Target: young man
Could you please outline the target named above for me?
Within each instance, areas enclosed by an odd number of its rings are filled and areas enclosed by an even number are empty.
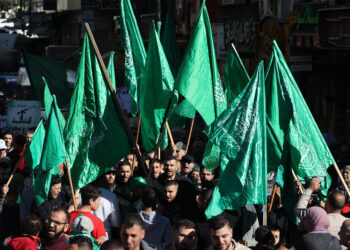
[[[163,173],[163,170],[162,165],[160,160],[156,159],[151,159],[149,165],[150,163],[152,176],[155,180],[156,179]]]
[[[173,236],[173,242],[171,248],[168,249],[172,250],[186,250],[197,249],[197,240],[196,227],[195,225],[192,221],[184,219],[178,221],[175,226],[172,234]]]
[[[97,217],[90,212],[96,211],[100,205],[100,200],[101,192],[95,187],[89,184],[81,189],[82,207],[78,210],[74,211],[70,213],[70,217],[69,224],[71,224],[74,219],[81,214],[87,217],[92,221],[94,228],[91,233],[91,236],[96,239],[97,244],[100,245],[107,240],[107,236],[105,230],[103,222]]]
[[[212,246],[207,250],[243,250],[250,249],[241,244],[236,242],[232,237],[233,237],[233,228],[231,227],[228,219],[222,215],[221,215],[214,217],[209,220],[210,234],[210,238],[212,242]]]
[[[157,199],[156,192],[151,188],[146,188],[143,192],[141,200],[142,202],[142,211],[139,212],[143,222],[143,226],[146,231],[144,239],[147,242],[161,248],[161,246],[168,245],[172,243],[172,239],[171,232],[172,232],[171,225],[169,219],[161,215],[156,211],[156,207]]]
[[[143,225],[141,217],[137,214],[131,214],[127,216],[126,216],[123,221],[121,226],[120,235],[121,240],[123,245],[126,250],[153,250],[158,248],[156,247],[151,245],[145,241],[143,239],[145,235],[145,230],[143,229]]]
[[[6,148],[6,153],[11,152],[13,149],[14,151],[14,146],[12,145],[13,143],[13,134],[9,132],[7,132],[4,134],[4,138],[3,138],[6,144],[7,150]]]
[[[67,209],[60,207],[62,208],[56,208],[51,211],[47,224],[46,223],[45,237],[43,240],[43,248],[46,249],[50,250],[59,249],[67,249],[68,247],[68,242],[67,244],[65,233],[68,231],[69,227],[69,215],[66,210]]]

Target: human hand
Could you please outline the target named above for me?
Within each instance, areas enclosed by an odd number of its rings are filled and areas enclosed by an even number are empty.
[[[313,192],[318,190],[319,189],[321,184],[321,180],[319,178],[315,177],[313,178],[312,179],[312,180],[309,185],[309,190],[310,188]]]

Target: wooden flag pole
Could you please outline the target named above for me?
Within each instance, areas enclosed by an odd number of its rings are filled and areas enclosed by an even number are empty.
[[[186,150],[185,153],[186,151],[186,155],[188,151],[191,138],[194,124],[195,118],[195,116],[192,120],[189,134],[186,146]]]
[[[167,131],[172,145],[175,145],[171,131],[169,125],[167,121],[166,123]]]
[[[294,171],[293,167],[292,170],[292,172],[294,179],[299,181],[300,182]],[[304,190],[299,186],[298,186],[300,193],[303,194],[304,192]]]
[[[76,197],[75,194],[72,182],[72,180],[70,172],[69,164],[67,160],[65,160],[65,161],[67,172],[68,177],[69,181],[70,190],[72,195],[73,207],[74,205],[74,210],[77,210],[77,206],[75,198]]]
[[[91,41],[95,50],[98,60],[108,84],[108,86],[112,94],[112,96],[115,106],[116,110],[119,114],[119,115],[122,119],[122,123],[124,128],[126,131],[129,141],[133,146],[136,149],[138,148],[137,147],[133,136],[125,118],[121,107],[119,102],[115,91],[110,78],[108,74],[104,63],[96,43],[88,23],[85,23],[85,27]],[[144,175],[147,175],[147,171],[145,162],[142,162],[145,164],[139,164],[141,165],[144,172]],[[135,151],[138,158],[138,159],[143,160],[143,159],[138,151],[138,150]]]
[[[136,136],[135,142],[137,146],[138,143],[139,136],[140,130],[141,118],[141,114],[139,114],[138,117],[138,124]],[[134,174],[135,162],[136,154],[133,154],[132,169],[132,175]],[[138,150],[137,147],[136,150]]]
[[[336,169],[336,173],[337,172],[342,183],[346,191],[350,198],[350,191],[340,171],[336,163],[335,163],[333,164],[335,169]]]
[[[273,204],[276,192],[277,186],[276,182],[274,185],[272,196],[268,210],[268,213],[270,213],[272,209]]]
[[[7,181],[6,185],[8,186],[11,182],[18,167],[20,163],[24,157],[24,152],[16,164],[13,170],[12,171],[8,181]]]

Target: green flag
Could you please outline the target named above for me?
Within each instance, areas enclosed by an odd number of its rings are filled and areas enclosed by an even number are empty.
[[[137,106],[139,102],[139,86],[145,66],[146,62],[146,51],[144,47],[143,41],[138,27],[136,19],[133,12],[130,0],[120,0],[121,15],[121,19],[120,23],[121,27],[121,43],[123,48],[125,52],[124,67],[124,80],[125,84],[128,89],[131,96],[132,106],[132,110],[133,114],[136,114],[138,110]]]
[[[44,90],[44,104],[46,117],[48,118],[51,111],[51,107],[53,102],[53,96],[52,96],[45,78],[43,76],[42,79],[45,85]],[[57,115],[60,122],[61,128],[62,132],[63,131],[66,121],[60,109],[58,107],[57,111]]]
[[[43,122],[43,120],[41,120],[36,129],[29,144],[28,146],[27,144],[24,154],[25,160],[30,167],[30,171],[31,169],[32,171],[39,165],[42,153],[44,140],[45,138],[45,128]]]
[[[71,166],[71,173],[73,184],[76,190],[83,187],[105,173],[119,162],[121,158],[128,154],[133,149],[129,142],[127,134],[122,124],[122,118],[115,108],[113,101],[112,94],[107,87],[107,81],[99,64],[96,53],[87,34],[85,35],[83,47],[69,113],[64,132],[65,143],[68,156],[68,160]]]
[[[185,53],[184,58],[175,81],[176,88],[198,112],[202,117],[206,124],[209,125],[220,115],[227,105],[217,66],[210,22],[205,4],[204,0],[199,15]],[[218,149],[210,142],[208,142],[203,159],[203,164],[208,170],[212,170],[218,166],[220,153]]]
[[[154,23],[152,23],[149,41],[146,66],[142,80],[140,95],[140,113],[142,118],[141,121],[141,129],[143,144],[146,151],[150,151],[155,148],[160,132],[161,125],[173,91],[174,85],[174,80],[168,63],[158,36]],[[168,145],[166,128],[165,125],[159,145],[163,151]],[[171,105],[167,116],[170,117],[172,110],[176,104],[177,100],[177,93],[174,93]]]
[[[176,36],[175,29],[172,18],[170,12],[168,12],[161,37],[161,42],[170,67],[175,78],[177,74],[181,63],[181,60],[180,53],[176,40],[177,42]]]
[[[175,84],[176,88],[198,112],[202,117],[207,125],[210,125],[221,113],[225,109],[227,105],[218,70],[215,56],[215,52],[209,17],[205,5],[205,1],[203,1],[199,16],[195,25],[189,42],[180,68],[176,78]]]
[[[208,128],[206,132],[209,138],[220,150],[225,155],[229,161],[226,167],[222,169],[220,179],[214,190],[212,198],[206,212],[207,219],[219,214],[226,209],[230,210],[234,210],[247,204],[266,204],[267,190],[267,183],[266,118],[265,101],[264,78],[264,65],[262,60],[258,66],[252,78],[246,87],[242,92],[233,102]]]
[[[295,173],[302,183],[305,183],[306,178],[311,178],[314,176],[321,177],[323,187],[324,185],[324,178],[326,178],[328,187],[322,190],[323,194],[327,194],[331,181],[327,173],[327,168],[335,162],[329,149],[326,144],[298,87],[276,42],[274,40],[273,45],[272,55],[266,70],[266,95],[267,117],[267,139],[268,151],[269,171],[278,168],[276,180],[278,184],[282,187],[282,201],[292,217],[297,196],[283,195],[284,192],[292,193],[295,188],[292,178],[286,179],[282,177],[291,176],[291,169],[294,169]]]
[[[50,187],[52,174],[58,174],[58,165],[64,162],[66,157],[66,153],[61,128],[57,114],[58,109],[55,98],[54,98],[51,109],[50,116],[49,114],[47,129],[44,140],[39,168],[37,169],[37,173],[34,182],[34,186],[35,196],[36,200],[39,205],[47,199]]]
[[[109,76],[113,86],[113,87],[116,92],[116,81],[114,65],[114,54],[116,54],[112,51],[110,55],[110,56],[107,68],[107,72]]]
[[[233,44],[232,45],[229,50],[228,55],[226,60],[225,73],[224,81],[226,89],[225,92],[227,99],[227,103],[232,103],[235,98],[239,95],[249,81],[249,76]]]
[[[68,104],[70,102],[71,94],[68,83],[67,78],[67,70],[65,66],[59,62],[52,58],[33,55],[28,53],[23,54],[26,67],[32,88],[36,99],[40,100],[44,103],[43,97],[44,89],[44,85],[42,81],[42,77],[46,77],[47,83],[53,94],[55,94],[57,98],[57,101],[60,106]]]

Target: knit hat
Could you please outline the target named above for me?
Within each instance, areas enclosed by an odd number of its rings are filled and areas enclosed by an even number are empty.
[[[131,180],[129,184],[129,187],[130,191],[133,191],[136,187],[141,186],[146,186],[147,183],[146,183],[145,179],[140,176],[138,177],[136,177]]]
[[[90,218],[87,217],[82,214],[81,214],[75,218],[70,225],[72,232],[82,233],[83,234],[89,234],[93,231],[94,227],[94,226]]]

